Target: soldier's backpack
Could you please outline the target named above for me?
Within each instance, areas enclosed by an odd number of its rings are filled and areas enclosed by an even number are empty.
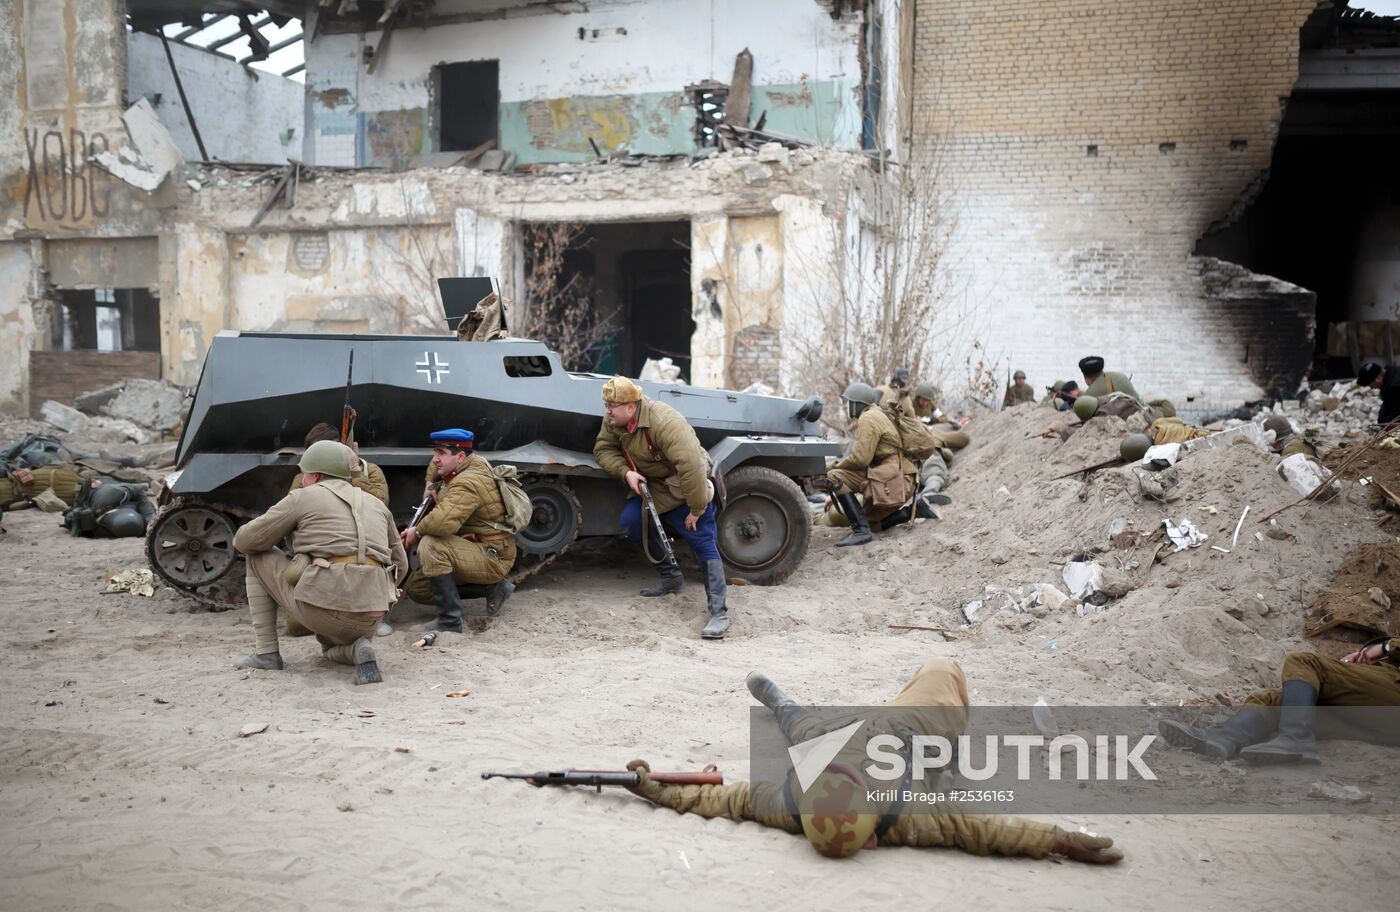
[[[907,412],[896,404],[881,407],[895,425],[901,440],[901,447],[905,456],[917,464],[930,457],[938,445],[938,441],[933,432],[926,424],[911,412]]]
[[[530,524],[533,513],[533,506],[529,496],[523,489],[517,479],[518,475],[516,467],[511,465],[497,465],[491,467],[491,473],[501,497],[504,510],[504,520],[499,523],[486,521],[486,524],[500,531],[515,535],[525,530]]]

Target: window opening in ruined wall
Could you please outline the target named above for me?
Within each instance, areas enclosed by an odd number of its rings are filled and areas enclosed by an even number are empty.
[[[700,147],[716,147],[719,143],[718,129],[725,122],[725,112],[729,91],[726,85],[714,83],[708,83],[691,88],[693,101],[696,112],[696,144]]]
[[[432,70],[432,79],[438,151],[471,151],[489,141],[498,141],[499,95],[499,63],[496,59],[437,65]]]
[[[90,290],[61,290],[57,292],[60,305],[59,319],[53,325],[52,349],[60,351],[94,350],[104,352],[137,351],[160,351],[158,299],[147,289],[98,288]]]

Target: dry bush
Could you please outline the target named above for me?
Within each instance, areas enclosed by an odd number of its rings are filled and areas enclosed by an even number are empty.
[[[594,302],[593,290],[587,277],[578,272],[567,272],[565,258],[570,250],[580,249],[584,226],[576,223],[542,222],[521,224],[525,258],[525,288],[524,301],[518,312],[513,334],[543,342],[558,353],[567,370],[590,371],[595,369],[617,329],[615,316],[599,317]]]

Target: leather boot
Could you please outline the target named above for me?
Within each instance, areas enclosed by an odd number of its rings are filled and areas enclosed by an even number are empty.
[[[809,711],[799,706],[793,701],[768,677],[758,672],[751,672],[746,679],[746,684],[751,694],[775,714],[779,726],[788,742],[792,744],[800,740],[797,736],[797,725],[809,715]]]
[[[854,494],[848,493],[837,495],[836,500],[839,507],[846,516],[850,523],[851,532],[848,536],[837,543],[837,547],[844,547],[868,544],[874,539],[869,525],[860,506],[857,502]]]
[[[900,525],[907,523],[911,518],[911,509],[906,505],[878,522],[873,524],[873,528],[877,531],[883,532]]]
[[[487,588],[486,603],[488,617],[495,617],[500,614],[505,602],[514,591],[515,585],[505,578]]]
[[[1321,763],[1313,728],[1318,693],[1307,681],[1289,680],[1282,683],[1282,696],[1277,735],[1273,740],[1243,748],[1240,755],[1248,762],[1262,764]]]
[[[683,576],[677,564],[673,561],[667,561],[656,565],[661,578],[660,582],[655,586],[641,589],[639,594],[645,597],[658,597],[681,591],[683,584]]]
[[[1273,733],[1274,727],[1266,712],[1258,708],[1248,707],[1237,712],[1221,725],[1209,727],[1200,727],[1169,720],[1161,720],[1158,724],[1159,732],[1168,743],[1214,759],[1227,760],[1236,756],[1242,748],[1260,742]]]
[[[700,562],[704,573],[707,596],[709,619],[702,631],[702,639],[722,639],[729,629],[730,623],[727,612],[727,581],[722,560],[707,560]]]
[[[452,632],[461,632],[463,608],[456,582],[450,573],[428,578],[431,584],[438,613],[437,629]]]

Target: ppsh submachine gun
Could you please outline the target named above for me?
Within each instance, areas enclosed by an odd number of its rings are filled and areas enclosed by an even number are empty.
[[[562,771],[545,771],[529,773],[509,773],[485,772],[480,775],[483,780],[495,778],[522,780],[536,787],[551,786],[576,786],[593,787],[600,792],[603,786],[631,788],[640,784],[640,774],[630,771],[615,771],[570,769]],[[699,772],[648,772],[650,780],[665,784],[686,785],[723,784],[723,774],[711,763]]]

